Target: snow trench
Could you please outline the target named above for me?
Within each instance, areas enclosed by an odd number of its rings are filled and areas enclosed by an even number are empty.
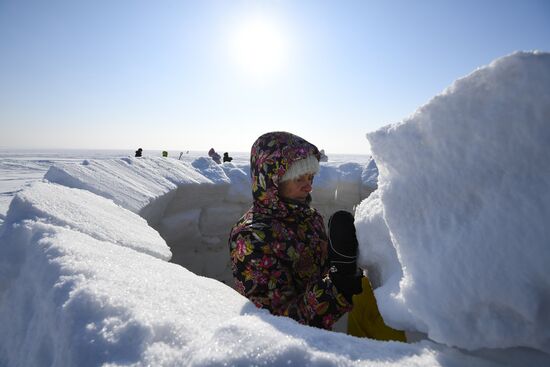
[[[189,163],[172,159],[152,158],[124,158],[104,161],[85,161],[80,164],[65,164],[53,166],[44,176],[47,181],[69,187],[83,189],[112,200],[117,204],[139,215],[146,220],[149,226],[157,231],[169,247],[172,254],[170,261],[180,265],[196,274],[215,279],[232,286],[232,279],[227,242],[231,228],[251,205],[252,199],[248,165],[228,163],[220,165],[205,157]],[[372,163],[368,166],[358,163],[323,163],[315,179],[312,205],[319,210],[327,223],[329,215],[339,209],[351,211],[376,188],[376,177],[373,178]]]
[[[237,334],[246,332],[250,319],[263,318],[267,315],[233,290],[227,241],[231,227],[251,204],[249,166],[229,163],[219,165],[207,158],[199,158],[190,163],[173,159],[144,157],[97,160],[54,164],[41,180],[30,184],[13,198],[0,231],[0,322],[3,326],[3,335],[0,339],[0,366],[50,365],[54,366],[118,364],[136,363],[140,365],[182,365],[182,361],[194,355],[215,356],[228,361],[232,358],[224,352],[202,347],[197,342],[206,338],[214,338],[214,345],[225,344],[224,324]],[[318,177],[318,202],[326,216],[336,209],[353,210],[363,194],[372,191],[363,183],[362,164],[324,164]],[[291,322],[291,328],[300,334],[303,327],[292,321],[267,317],[268,326]],[[250,357],[233,354],[237,364]],[[407,347],[413,358],[416,349]],[[336,361],[340,349],[334,347]]]

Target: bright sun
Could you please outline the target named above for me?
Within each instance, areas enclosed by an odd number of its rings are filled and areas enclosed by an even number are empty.
[[[232,38],[231,43],[232,54],[236,62],[247,72],[256,77],[263,78],[268,77],[281,70],[286,61],[287,46],[282,33],[274,24],[265,19],[257,17],[249,20],[239,26]]]

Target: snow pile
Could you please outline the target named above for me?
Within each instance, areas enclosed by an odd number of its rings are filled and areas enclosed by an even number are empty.
[[[460,80],[420,109],[408,120],[367,135],[380,172],[378,191],[363,202],[356,213],[362,264],[372,268],[382,286],[375,292],[383,315],[393,326],[426,332],[432,340],[466,349],[528,347],[550,354],[550,280],[548,269],[550,256],[550,53],[517,53],[498,60]]]

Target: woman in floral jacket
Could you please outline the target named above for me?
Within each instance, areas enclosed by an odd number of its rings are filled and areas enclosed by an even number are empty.
[[[345,284],[336,285],[341,279],[330,273],[327,248],[328,240],[322,217],[317,211],[309,206],[311,199],[310,193],[313,176],[319,169],[319,152],[316,147],[298,136],[285,132],[272,132],[260,136],[251,149],[251,168],[253,205],[233,228],[230,235],[229,244],[236,289],[259,307],[268,309],[272,314],[290,317],[303,324],[329,329],[338,318],[351,309],[351,296],[361,291],[360,278],[355,279],[358,289]]]

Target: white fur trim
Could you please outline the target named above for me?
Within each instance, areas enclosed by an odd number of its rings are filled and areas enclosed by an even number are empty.
[[[298,160],[291,164],[290,168],[286,171],[284,175],[281,179],[280,182],[292,180],[297,178],[305,174],[316,174],[319,170],[319,162],[314,155],[309,155],[307,158]]]

